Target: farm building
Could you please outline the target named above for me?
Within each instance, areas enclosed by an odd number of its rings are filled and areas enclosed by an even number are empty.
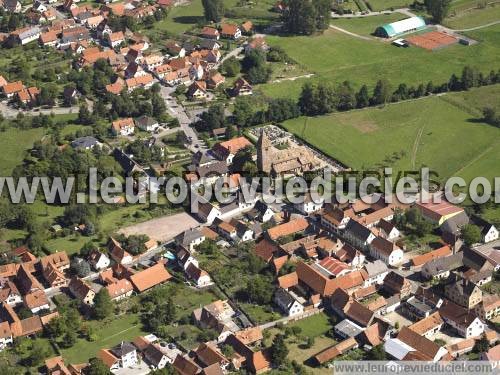
[[[398,21],[381,26],[376,29],[375,34],[380,37],[389,38],[406,33],[412,31],[420,30],[426,26],[424,18],[418,17],[412,17],[402,20]]]

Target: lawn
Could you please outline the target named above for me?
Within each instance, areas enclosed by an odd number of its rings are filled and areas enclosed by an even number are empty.
[[[2,152],[2,160],[0,164],[0,176],[10,176],[13,169],[20,164],[26,151],[30,149],[35,141],[40,139],[44,135],[45,130],[41,128],[25,130],[21,130],[13,128],[7,128],[7,130],[1,133],[0,142],[0,149]]]
[[[301,118],[290,120],[284,123],[284,127],[315,146],[353,168],[366,170],[372,167],[391,166],[398,170],[413,170],[425,165],[438,173],[440,180],[456,174],[467,177],[480,172],[490,179],[498,170],[498,142],[500,130],[496,128],[480,122],[465,108],[452,104],[443,98],[434,96],[423,99],[388,105],[383,108],[373,108],[313,118]],[[493,91],[489,88],[474,89],[467,93],[449,94],[445,98],[476,96],[468,102],[473,102],[486,95],[484,89],[491,95],[499,95],[500,87],[496,85]]]
[[[462,7],[453,8],[449,17],[445,19],[444,24],[449,27],[458,30],[471,28],[491,23],[500,20],[500,3],[495,3],[484,7],[477,7],[477,4],[466,4]]]
[[[364,35],[370,36],[376,29],[379,26],[407,18],[407,16],[397,12],[393,13],[376,16],[366,17],[347,19],[333,19],[330,24],[339,27],[354,33]]]
[[[61,350],[63,358],[70,363],[83,363],[96,356],[99,350],[103,348],[110,348],[118,344],[123,341],[130,341],[138,336],[146,334],[142,329],[142,325],[137,314],[126,313],[127,314],[110,318],[103,321],[93,321],[85,322],[96,332],[98,339],[94,342],[90,342],[85,339],[78,339],[77,343],[72,348]]]
[[[317,337],[323,335],[327,332],[332,328],[328,316],[324,313],[320,313],[310,317],[296,321],[287,325],[289,327],[300,327],[302,335],[310,337]]]
[[[408,7],[412,2],[413,1],[405,0],[365,0],[365,3],[370,4],[372,9],[372,11],[378,11],[387,10],[393,8],[395,9]]]
[[[178,6],[172,8],[165,19],[155,24],[153,31],[164,31],[173,34],[181,34],[195,26],[204,22],[203,11],[201,0],[193,0],[192,2],[186,5]]]
[[[349,80],[357,88],[366,83],[372,89],[378,79],[386,78],[395,86],[404,83],[411,85],[425,84],[431,80],[435,84],[447,82],[452,73],[460,75],[464,66],[469,64],[488,74],[491,69],[498,69],[498,57],[500,53],[500,24],[491,27],[468,33],[471,37],[481,42],[473,46],[454,45],[435,52],[431,52],[418,48],[400,48],[375,40],[366,41],[332,30],[326,31],[323,35],[312,37],[295,36],[291,37],[271,36],[267,38],[270,45],[280,45],[291,58],[315,75],[310,81],[327,81],[338,84],[345,80]],[[286,97],[297,98],[306,79],[267,84],[259,86],[263,93],[272,97]],[[320,51],[320,53],[311,53],[311,51]]]

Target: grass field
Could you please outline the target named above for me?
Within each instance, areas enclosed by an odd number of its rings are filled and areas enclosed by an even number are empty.
[[[0,164],[0,176],[7,176],[11,174],[12,170],[22,162],[25,152],[32,147],[34,142],[42,137],[45,131],[43,128],[25,130],[21,131],[13,128],[8,128],[5,132],[1,133],[0,142],[0,150],[2,150],[2,160]]]
[[[85,339],[78,339],[76,343],[72,348],[61,350],[64,359],[70,363],[85,363],[91,358],[95,357],[100,349],[105,348],[110,348],[122,341],[129,341],[145,333],[142,329],[142,325],[137,314],[126,313],[127,314],[107,319],[103,321],[91,321],[86,323],[96,332],[98,339],[94,342],[90,342]]]
[[[331,329],[332,327],[329,321],[328,316],[324,313],[320,313],[304,319],[291,323],[286,326],[291,327],[301,327],[301,334],[310,337],[317,337],[323,335]]]
[[[314,37],[285,37],[273,36],[268,38],[269,44],[281,46],[296,62],[316,75],[309,80],[326,81],[337,83],[348,80],[358,89],[363,83],[372,88],[378,79],[387,78],[395,87],[400,83],[416,85],[431,80],[436,84],[448,81],[452,73],[460,74],[466,64],[472,65],[485,72],[498,68],[498,57],[500,53],[500,24],[467,34],[481,42],[476,45],[467,47],[460,45],[455,45],[435,52],[431,52],[418,48],[400,48],[378,41],[365,41],[330,29],[322,35]],[[297,98],[306,79],[278,83],[271,83],[259,86],[263,93],[272,97],[286,97]],[[311,51],[320,51],[319,56]]]
[[[378,16],[364,17],[348,19],[332,19],[331,24],[357,34],[370,36],[375,30],[379,26],[406,18],[408,17],[400,13],[395,12],[393,13],[380,15]]]
[[[370,4],[373,11],[378,11],[387,10],[393,8],[395,9],[408,7],[408,6],[413,1],[405,0],[366,0],[366,2]]]
[[[483,7],[479,7],[475,4],[470,4],[466,5],[462,8],[458,8],[450,12],[450,16],[444,21],[444,24],[449,27],[455,29],[467,29],[483,25],[500,20],[500,2],[492,4]]]
[[[457,103],[438,97],[430,97],[418,100],[389,105],[383,108],[374,108],[313,118],[299,118],[285,122],[284,126],[290,131],[355,169],[367,169],[371,167],[392,166],[397,170],[412,170],[425,165],[438,172],[441,179],[457,174],[469,179],[481,174],[491,179],[498,170],[500,129],[481,123],[470,113],[479,109],[470,103],[479,103],[483,97],[498,97],[500,90],[499,85],[486,88],[475,89],[466,93],[450,94],[445,97],[456,98]],[[397,155],[397,159],[390,156]]]

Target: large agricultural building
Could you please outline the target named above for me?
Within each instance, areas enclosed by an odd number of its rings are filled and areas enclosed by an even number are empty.
[[[381,26],[376,29],[375,34],[380,37],[389,38],[409,32],[419,30],[425,28],[426,24],[424,19],[416,16],[391,23]]]

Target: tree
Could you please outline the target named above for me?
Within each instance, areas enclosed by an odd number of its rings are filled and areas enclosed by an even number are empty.
[[[39,340],[35,340],[32,345],[28,359],[31,366],[34,367],[38,365],[46,358],[50,355],[50,352],[47,346],[43,344],[43,342]]]
[[[305,348],[312,348],[314,345],[315,341],[314,337],[310,336],[307,336],[305,346]]]
[[[296,102],[290,99],[280,98],[276,99],[273,99],[269,102],[268,109],[266,113],[266,117],[268,121],[273,122],[281,122],[293,118],[300,116],[300,110]]]
[[[450,8],[451,0],[425,0],[425,4],[428,12],[432,17],[435,23],[441,23],[445,19],[448,14]]]
[[[487,351],[489,347],[489,343],[487,338],[484,336],[482,336],[480,340],[477,340],[474,346],[474,352],[478,353],[482,353]]]
[[[273,293],[273,289],[271,288],[267,279],[260,275],[259,275],[253,279],[247,281],[247,285],[245,290],[250,300],[251,301],[258,304],[267,304],[271,301]]]
[[[79,124],[85,125],[89,125],[93,123],[94,121],[90,112],[86,104],[82,104],[79,109],[78,118],[77,120]]]
[[[71,269],[77,276],[81,278],[85,277],[89,275],[91,271],[89,263],[81,258],[76,257],[72,259],[71,264]]]
[[[110,375],[112,374],[108,367],[101,359],[97,358],[91,358],[89,362],[89,366],[85,373],[88,375]]]
[[[366,85],[363,85],[360,90],[356,95],[356,103],[358,108],[363,108],[368,107],[370,103],[368,89]]]
[[[372,104],[377,105],[383,104],[387,103],[390,99],[392,95],[391,94],[391,90],[389,82],[387,80],[383,79],[384,80],[378,80],[375,87],[371,101],[372,101]]]
[[[274,337],[273,343],[271,347],[271,359],[273,364],[277,366],[280,366],[284,364],[286,360],[288,353],[289,352],[285,342],[283,334],[279,334]]]
[[[96,295],[94,299],[94,314],[97,319],[101,320],[111,315],[113,311],[113,303],[110,296],[108,291],[106,288],[102,288]]]
[[[204,11],[204,16],[207,22],[220,22],[224,14],[224,5],[223,0],[202,0],[202,3]]]
[[[200,117],[205,129],[208,130],[224,127],[225,123],[225,116],[224,107],[221,103],[215,104],[210,106],[207,112],[201,113]]]
[[[294,34],[301,34],[310,35],[316,32],[325,30],[329,27],[330,12],[331,4],[329,0],[289,0],[287,9],[283,15],[284,24],[287,31]]]
[[[388,358],[387,357],[383,344],[381,344],[374,346],[368,353],[368,358],[369,360],[380,361],[385,360]]]
[[[465,244],[469,246],[476,243],[480,242],[482,237],[480,228],[478,226],[471,224],[466,224],[461,230],[461,234]]]
[[[241,97],[237,97],[234,105],[233,116],[235,124],[240,127],[244,127],[252,125],[252,121],[254,113],[255,106],[251,103],[253,103],[253,99],[249,97],[243,96],[239,96]]]
[[[222,66],[222,70],[225,74],[225,75],[230,77],[234,77],[240,73],[241,67],[239,60],[234,57],[231,57],[223,62]]]

